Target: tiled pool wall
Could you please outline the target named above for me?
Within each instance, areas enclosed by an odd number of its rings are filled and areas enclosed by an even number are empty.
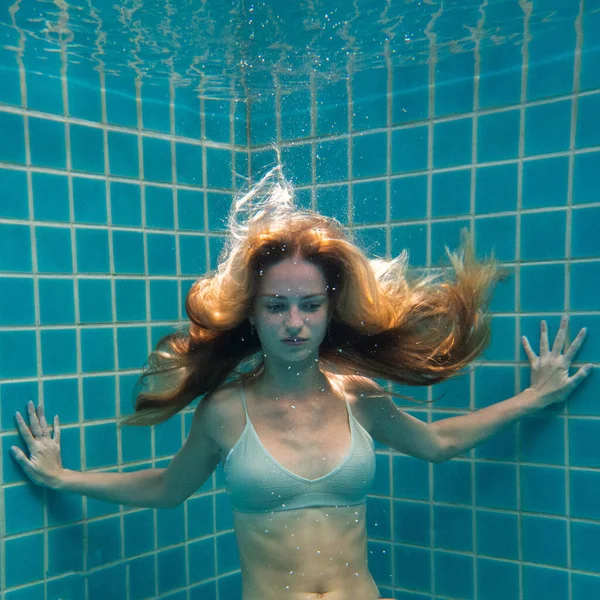
[[[493,340],[477,370],[423,395],[424,389],[403,390],[422,398],[447,394],[430,408],[408,406],[417,417],[432,421],[505,399],[527,386],[529,375],[519,338],[522,333],[538,348],[540,319],[546,318],[554,337],[561,313],[571,314],[571,332],[587,325],[590,333],[578,361],[598,361],[598,317],[600,129],[596,115],[600,107],[599,16],[587,0],[585,17],[582,3],[569,4],[575,26],[551,31],[519,11],[495,16],[512,20],[528,41],[523,45],[479,43],[424,65],[393,67],[354,72],[350,62],[348,82],[308,77],[305,88],[288,95],[284,76],[273,80],[273,93],[234,102],[197,99],[191,90],[97,71],[61,55],[42,64],[25,55],[2,54],[0,177],[0,434],[2,438],[2,600],[141,598],[236,599],[240,588],[237,551],[221,468],[184,506],[174,510],[132,509],[71,495],[53,493],[25,483],[7,450],[17,439],[13,418],[29,398],[43,398],[47,413],[61,415],[64,466],[71,468],[131,470],[167,464],[184,440],[190,421],[189,411],[156,428],[115,428],[115,418],[131,409],[131,393],[141,365],[155,340],[184,316],[182,304],[187,288],[208,265],[214,266],[223,240],[222,220],[243,174],[259,173],[275,159],[269,143],[278,141],[288,174],[298,186],[298,201],[351,225],[358,241],[372,254],[393,255],[408,247],[413,265],[436,265],[446,244],[456,248],[463,225],[474,231],[478,254],[495,253],[513,274],[493,295]],[[378,476],[369,504],[370,567],[383,593],[404,600],[439,598],[585,600],[600,593],[600,531],[597,379],[594,372],[566,408],[548,411],[508,429],[463,458],[434,466],[378,448]],[[435,30],[452,30],[441,13]],[[432,48],[445,40],[431,34]]]
[[[570,340],[585,325],[590,333],[575,363],[600,360],[598,336],[600,299],[600,245],[597,230],[600,219],[600,51],[600,13],[587,3],[553,3],[556,19],[566,22],[561,28],[531,17],[516,2],[485,6],[486,22],[510,21],[526,43],[494,45],[489,39],[437,57],[433,51],[431,63],[396,66],[390,55],[384,68],[354,71],[350,63],[347,81],[307,76],[304,88],[288,94],[285,75],[273,78],[273,93],[250,103],[251,169],[258,171],[275,160],[269,144],[275,138],[298,190],[298,201],[351,225],[358,241],[371,255],[394,256],[406,247],[415,266],[436,266],[444,256],[444,245],[457,248],[461,226],[473,231],[478,256],[484,257],[494,248],[498,259],[511,270],[511,278],[498,286],[491,302],[493,338],[479,365],[464,376],[429,390],[405,388],[400,391],[424,399],[447,395],[429,407],[407,405],[411,413],[429,422],[507,399],[528,386],[531,376],[519,336],[526,335],[537,352],[541,319],[547,320],[553,341],[562,314],[570,314]],[[600,490],[600,414],[598,373],[593,372],[565,406],[545,411],[503,431],[463,457],[436,466],[378,447],[378,479],[368,503],[370,564],[382,592],[402,600],[461,599],[582,600],[600,595],[600,510],[595,500]],[[451,34],[453,14],[442,12],[433,29]],[[475,11],[466,26],[480,27],[481,12]],[[446,40],[431,33],[432,48]]]

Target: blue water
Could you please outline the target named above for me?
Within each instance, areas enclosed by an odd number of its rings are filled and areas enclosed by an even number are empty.
[[[444,246],[457,247],[463,226],[473,231],[478,255],[494,254],[512,273],[495,291],[491,304],[493,337],[475,372],[432,389],[400,390],[427,400],[447,391],[441,403],[407,409],[426,421],[457,415],[506,399],[529,385],[529,367],[519,339],[522,334],[538,349],[540,320],[546,318],[553,338],[562,314],[570,314],[570,339],[585,325],[590,333],[574,364],[600,361],[600,244],[597,231],[600,218],[600,4],[599,0],[318,2],[72,1],[20,0],[0,6],[0,553],[0,600],[117,600],[146,598],[239,600],[241,581],[233,525],[221,467],[183,506],[173,510],[134,509],[74,496],[47,492],[26,482],[7,449],[19,441],[12,415],[32,397],[61,418],[65,468],[129,470],[167,465],[186,439],[191,409],[152,429],[116,428],[117,417],[132,411],[132,388],[155,341],[185,319],[184,298],[195,279],[216,264],[225,239],[226,214],[236,191],[275,163],[277,146],[300,203],[340,220],[370,257],[391,257],[407,248],[412,265],[425,268],[444,262]],[[433,465],[377,447],[377,478],[368,501],[369,566],[383,596],[406,600],[588,600],[600,598],[600,475],[599,375],[593,372],[564,407],[538,413],[451,462]]]

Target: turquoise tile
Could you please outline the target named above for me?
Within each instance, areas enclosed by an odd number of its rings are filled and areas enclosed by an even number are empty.
[[[181,415],[176,415],[167,421],[155,426],[155,456],[169,456],[179,451],[183,442],[181,431]]]
[[[117,361],[119,369],[142,369],[147,359],[149,353],[147,342],[147,331],[145,327],[117,327]]]
[[[248,132],[248,120],[247,118],[248,104],[246,100],[236,99],[234,107],[234,143],[245,147],[249,145]]]
[[[141,189],[139,185],[112,181],[110,185],[111,223],[114,226],[140,227],[142,223],[141,198]]]
[[[345,226],[348,222],[348,187],[345,185],[339,185],[320,188],[317,188],[317,208],[318,212],[326,216],[335,218]]]
[[[559,264],[551,265],[522,265],[520,271],[521,275],[520,282],[520,296],[521,310],[525,312],[558,311],[564,310],[565,272],[564,265]],[[572,309],[578,310],[571,304]],[[552,281],[552,285],[547,284]]]
[[[478,507],[484,507],[517,510],[517,475],[516,466],[511,464],[475,463],[475,481],[476,503]]]
[[[76,223],[94,224],[107,225],[106,189],[106,184],[104,180],[79,177],[73,177],[72,180],[74,212],[74,219]]]
[[[538,160],[526,161],[523,166],[522,203],[522,209],[541,208],[555,206],[563,206],[567,205],[569,186],[569,156]]]
[[[229,211],[231,207],[233,199],[232,194],[217,192],[207,192],[208,222],[208,227],[209,231],[227,231],[227,222]]]
[[[296,90],[292,88],[288,93],[282,93],[280,98],[281,138],[284,140],[295,140],[311,136],[311,90],[307,88],[296,86]],[[285,82],[283,88],[285,90]]]
[[[115,292],[117,321],[121,322],[142,321],[146,321],[146,282],[142,279],[115,279]]]
[[[539,567],[532,565],[523,565],[523,600],[535,600],[541,596],[546,600],[563,600],[569,596],[568,590],[569,586],[568,579],[569,575],[566,570],[561,570]]]
[[[66,169],[66,154],[65,123],[58,121],[54,121],[40,118],[30,117],[28,118],[31,164],[35,166],[55,168],[62,169]]]
[[[515,598],[519,597],[519,565],[515,563],[501,561],[482,558],[476,558],[477,582],[477,597],[481,600],[504,600],[507,598]]]
[[[61,423],[79,423],[78,383],[76,378],[72,377],[71,378],[51,379],[43,381],[44,405],[47,421],[52,426],[54,415],[58,415]]]
[[[69,279],[50,279],[40,278],[38,281],[39,288],[40,308],[40,325],[75,325],[75,311],[73,281]]]
[[[424,592],[430,592],[432,587],[431,558],[431,550],[419,548],[398,544],[394,544],[394,585],[406,589]]]
[[[164,234],[147,234],[148,262],[148,271],[149,275],[176,275],[177,268],[176,265],[176,255],[175,236]]]
[[[445,222],[433,222],[431,225],[431,257],[432,265],[445,264],[449,264],[445,249],[447,245],[451,251],[457,250],[460,243],[460,233],[462,229],[471,227],[468,220],[454,220]]]
[[[113,348],[113,330],[108,328],[81,328],[81,337],[82,373],[88,373],[98,371],[111,371],[115,369],[114,353]]]
[[[595,311],[600,299],[600,289],[598,285],[600,274],[600,262],[596,261],[595,262],[575,263],[571,265],[571,281],[569,306],[571,310]]]
[[[2,400],[0,404],[0,421],[3,431],[16,430],[15,413],[18,409],[22,413],[26,407],[24,399],[31,399],[37,402],[38,394],[38,383],[34,381],[28,382],[0,383],[0,392]]]
[[[392,173],[405,173],[413,171],[417,171],[426,170],[428,166],[428,126],[414,127],[399,129],[392,132],[392,158],[391,167]]]
[[[391,541],[391,511],[390,500],[386,499],[369,497],[367,500],[367,530],[369,539],[377,539]]]
[[[105,172],[104,141],[103,131],[101,128],[70,124],[70,140],[71,168],[75,171],[103,174]]]
[[[264,95],[250,104],[250,145],[253,146],[268,144],[276,139],[276,112],[275,97],[272,95]]]
[[[141,87],[141,97],[142,121],[144,129],[170,133],[171,129],[170,120],[170,92],[168,83],[144,81]]]
[[[115,75],[106,73],[104,83],[106,100],[107,120],[109,123],[127,126],[136,128],[138,124],[137,115],[136,88],[136,83],[134,77],[126,74]]]
[[[392,123],[392,125],[423,120],[427,118],[429,113],[429,66],[425,64],[409,65],[396,66],[393,71]]]
[[[68,179],[66,176],[34,172],[32,175],[32,190],[34,210],[34,218],[39,221],[70,222],[69,190]]]
[[[598,197],[597,192],[600,182],[600,152],[587,153],[575,155],[574,161],[573,182],[573,196],[572,200],[573,204],[584,204],[596,202]]]
[[[118,564],[103,569],[99,569],[87,575],[88,587],[88,600],[105,600],[108,598],[126,598],[126,564]],[[144,573],[144,577],[149,577],[148,572],[149,572],[148,566]],[[149,575],[152,576],[152,570]],[[137,581],[140,580],[139,575]]]
[[[378,258],[384,258],[386,255],[386,230],[382,227],[377,228],[361,229],[354,230],[355,242],[364,252],[369,259]]]
[[[82,496],[72,493],[59,492],[47,490],[48,522],[48,526],[52,527],[58,525],[62,525],[74,523],[83,519],[83,501]],[[65,449],[76,451],[77,446],[80,442],[79,430],[69,429],[61,433],[61,448],[64,453]],[[63,462],[64,468],[81,468],[81,461],[79,456],[75,457],[69,456]]]
[[[27,484],[15,486],[6,487],[4,491],[5,515],[5,534],[8,536],[32,531],[44,527],[44,497],[43,488]]]
[[[474,372],[475,409],[479,409],[488,406],[513,395],[515,391],[515,371],[513,366],[497,366],[479,365]],[[502,317],[493,317],[493,319],[501,319],[496,323],[501,324]]]
[[[348,133],[348,105],[347,82],[343,79],[338,81],[324,81],[319,83],[316,93],[316,133],[318,136]]]
[[[348,139],[339,139],[317,143],[316,148],[316,178],[319,183],[339,181],[347,180],[348,176]]]
[[[594,10],[584,10],[582,22],[581,26],[583,35],[581,54],[580,89],[584,91],[600,88],[600,71],[597,66],[600,64],[600,48],[598,47],[597,40],[600,33],[600,14]]]
[[[596,233],[595,225],[600,215],[600,209],[596,207],[592,207],[579,210],[573,210],[571,227],[572,231],[571,254],[572,258],[597,257],[600,253],[600,240]]]
[[[109,279],[86,279],[78,278],[79,307],[80,323],[103,323],[112,322],[112,300],[111,283]]]
[[[0,270],[6,272],[27,272],[31,273],[32,267],[30,228],[28,225],[5,224],[0,223]],[[14,247],[21,250],[17,253],[13,252]]]
[[[518,167],[517,163],[476,168],[475,214],[486,214],[507,211],[513,211],[517,210],[518,194]]]
[[[302,144],[300,145],[291,146],[282,149],[282,163],[286,166],[284,167],[286,175],[294,185],[310,185],[312,181],[312,144]]]
[[[67,68],[67,87],[69,115],[73,117],[99,122],[102,120],[102,106],[100,76],[98,72],[90,61],[85,63],[69,62]]]
[[[392,256],[398,256],[405,248],[409,253],[410,266],[426,266],[427,262],[427,228],[422,225],[403,225],[396,227],[392,227]]]
[[[366,70],[355,72],[352,77],[351,83],[352,87],[352,130],[362,130],[386,127],[387,116],[387,68],[375,68]]]
[[[576,140],[575,139],[576,148],[582,148],[600,145],[600,135],[597,130],[597,116],[600,109],[600,93],[581,97],[578,100]]]
[[[368,541],[367,545],[368,557],[368,567],[376,584],[380,586],[383,584],[388,585],[392,585],[392,545],[388,543],[373,541]]]
[[[204,99],[204,106],[205,130],[205,138],[211,141],[231,144],[231,127],[230,123],[231,101],[227,100],[209,99]]]
[[[116,413],[116,400],[115,377],[111,375],[109,376],[94,376],[84,377],[82,381],[83,411],[83,416],[85,420],[109,419],[115,417]]]
[[[564,100],[555,102],[527,107],[525,111],[525,142],[524,150],[525,156],[565,151],[569,149],[571,122],[571,100]],[[547,128],[547,123],[553,123],[553,127]]]
[[[44,575],[44,536],[41,532],[37,534],[13,538],[4,542],[5,553],[4,557],[5,563],[5,584],[7,588],[34,582],[43,579]],[[28,565],[26,569],[22,568],[24,564]]]
[[[522,68],[523,57],[521,48],[517,45],[506,44],[494,45],[480,46],[480,72],[479,95],[479,107],[483,109],[514,105],[519,104],[521,96]],[[514,16],[522,21],[523,15],[519,7],[520,16]]]
[[[449,171],[438,173],[434,173],[432,177],[432,204],[431,213],[432,217],[442,217],[454,215],[461,215],[470,214],[471,198],[471,169],[461,170]]]
[[[474,590],[474,560],[472,556],[468,556],[444,552],[436,551],[434,554],[434,574],[436,585],[436,594],[440,594],[448,597],[459,598],[472,598]]]
[[[472,160],[472,140],[473,118],[466,118],[449,121],[440,122],[435,124],[433,136],[434,143],[433,152],[433,164],[435,168],[443,168],[471,164]]]
[[[0,92],[0,102],[10,105],[21,106],[22,102],[20,83],[19,69],[14,51],[3,48],[0,51],[0,75],[4,83]]]
[[[207,263],[205,237],[202,235],[180,235],[179,240],[180,264],[181,274],[199,276],[206,272]]]
[[[562,259],[564,254],[564,244],[566,232],[566,212],[561,210],[552,212],[524,214],[521,217],[521,249],[520,256],[522,260],[543,260]]]
[[[473,108],[474,98],[474,73],[475,57],[472,51],[453,54],[449,54],[438,60],[435,71],[435,116],[441,116],[471,112]]]
[[[425,218],[427,214],[427,175],[419,175],[392,179],[390,184],[391,202],[391,221],[397,221],[419,219]]]
[[[257,151],[253,150],[250,155],[251,167],[251,176],[255,181],[267,173],[267,171],[276,166],[277,162],[277,155],[273,148],[262,149]],[[284,173],[288,178],[290,174],[286,167]]]
[[[218,556],[217,573],[222,574],[235,569],[239,569],[239,557],[235,534],[232,532],[216,536],[217,556]]]
[[[165,139],[143,136],[142,140],[144,179],[148,181],[165,182],[173,182],[171,151],[171,142]]]
[[[560,519],[523,515],[521,519],[522,525],[522,555],[524,561],[561,567],[567,567],[568,560],[567,555],[567,523],[565,519]],[[583,566],[573,564],[574,568],[579,569]],[[571,528],[575,529],[577,524],[573,523]],[[573,540],[577,539],[574,531]],[[575,548],[574,557],[578,554]]]
[[[113,131],[108,131],[109,171],[111,175],[136,178],[139,177],[138,135]]]
[[[582,467],[596,467],[600,466],[600,454],[597,450],[597,445],[598,433],[600,426],[595,420],[574,417],[570,417],[568,421],[569,443],[569,461],[571,466]]]
[[[206,147],[207,178],[207,186],[213,188],[232,189],[233,159],[232,151],[228,149],[223,149],[211,147]]]
[[[176,158],[176,183],[203,186],[202,167],[203,163],[202,154],[202,147],[198,145],[189,144],[181,142],[176,142],[175,146]]]
[[[183,87],[175,86],[174,121],[175,135],[182,136],[194,139],[200,139],[201,130],[200,115],[200,102],[197,91],[187,87]]]
[[[185,518],[184,505],[182,504],[177,507],[172,509],[159,509],[156,511],[157,519],[157,543],[159,548],[185,543]]]
[[[143,236],[142,232],[132,231],[122,231],[114,230],[112,236],[114,271],[117,274],[144,274],[145,270],[144,261],[144,257]]]
[[[471,500],[472,478],[471,474],[470,463],[463,461],[451,461],[446,463],[434,464],[433,468],[434,483],[433,498],[435,502],[446,502],[458,504],[471,504]]]
[[[521,421],[519,439],[521,460],[528,462],[565,465],[564,420],[554,415],[544,415],[527,417]],[[532,344],[533,342],[534,351],[539,352],[539,343],[533,340],[531,336],[526,335]]]
[[[19,325],[35,325],[34,288],[33,279],[27,278],[20,278],[0,277],[0,289],[3,291],[0,295],[0,325],[8,325],[12,326]]]
[[[436,548],[443,548],[449,550],[468,552],[472,552],[473,548],[473,512],[471,509],[455,506],[433,505],[434,531],[434,544]]]
[[[128,563],[129,569],[129,596],[131,600],[144,600],[151,597],[156,597],[156,582],[155,557],[152,553],[152,555],[136,558]]]
[[[393,524],[394,536],[394,541],[412,545],[427,546],[431,545],[430,528],[431,530],[430,505],[424,502],[415,502],[394,500],[394,520]]]
[[[544,513],[562,515],[566,515],[566,497],[565,493],[566,483],[566,471],[562,468],[553,468],[541,466],[535,466],[521,465],[520,473],[521,509],[528,512]],[[573,475],[577,472],[571,471],[570,485],[573,486]],[[571,513],[574,517],[573,507],[571,503]],[[547,492],[552,489],[552,493]]]
[[[383,132],[357,136],[352,138],[352,173],[354,178],[369,177],[375,177],[383,175],[387,172],[387,134]]]
[[[41,273],[73,273],[71,239],[71,233],[69,228],[62,228],[39,226],[35,228],[38,271]]]
[[[150,428],[131,427],[121,429],[122,458],[124,463],[145,460],[149,460],[152,454],[151,443],[151,432]],[[128,398],[129,402],[128,413],[132,412],[131,407],[131,398]]]
[[[573,600],[583,600],[595,597],[600,595],[600,577],[596,576],[579,573],[573,573],[572,586],[573,584]]]
[[[58,579],[47,581],[48,598],[61,598],[61,600],[76,600],[85,596],[85,581],[84,576],[80,573],[76,573]]]
[[[77,353],[76,334],[75,329],[53,330],[41,330],[42,375],[73,374],[77,372]]]
[[[158,593],[163,594],[169,591],[186,585],[185,548],[182,546],[157,553],[158,577]]]
[[[84,428],[84,435],[86,444],[85,459],[86,469],[93,469],[103,467],[111,467],[115,466],[118,460],[117,451],[117,437],[116,424],[110,423],[99,425],[86,425]],[[112,529],[114,522],[104,522]]]
[[[23,164],[26,162],[25,145],[24,120],[22,115],[0,112],[0,130],[6,138],[11,140],[11,144],[4,144],[0,146],[0,162]]]
[[[500,512],[494,512],[482,510],[476,510],[476,546],[477,554],[492,557],[516,560],[519,554],[518,545],[518,518],[516,514]]]
[[[400,456],[394,455],[392,459],[393,461],[393,496],[399,498],[406,498],[424,500],[429,500],[429,464],[425,462],[409,456]]]
[[[230,575],[221,577],[217,580],[219,588],[218,591],[220,598],[237,598],[242,596],[242,588],[241,573],[239,572]]]
[[[512,110],[482,115],[478,117],[477,126],[477,162],[491,162],[514,159],[518,158],[519,150],[520,124],[520,110]]]
[[[353,224],[382,223],[386,221],[386,182],[383,180],[359,183],[352,184],[353,208]]]
[[[27,179],[26,172],[0,168],[0,187],[3,191],[3,196],[0,200],[0,216],[4,218],[13,219],[29,219],[29,213]]]
[[[213,515],[213,510],[214,496],[209,495],[207,496],[191,497],[186,501],[188,513],[187,528],[187,535],[189,540],[205,536],[214,533],[213,518],[206,518],[206,515]]]
[[[154,524],[153,509],[147,509],[125,514],[123,518],[124,524],[124,533],[125,557],[128,558],[149,552],[154,550]]]
[[[150,318],[153,320],[178,320],[178,312],[177,308],[178,302],[178,298],[177,281],[173,280],[164,280],[150,280],[149,286],[150,300]]]
[[[177,193],[178,230],[204,231],[204,192],[193,190],[187,190],[179,189]]]
[[[557,28],[549,23],[532,22],[530,26],[531,38],[528,45],[529,56],[527,78],[527,100],[531,101],[569,94],[573,91],[574,56],[577,37],[574,25]]]
[[[151,228],[174,229],[174,216],[173,193],[172,188],[147,185],[144,188],[146,226]]]
[[[84,528],[82,524],[78,524],[50,530],[48,533],[48,565],[47,576],[52,577],[72,572],[83,571],[84,543]],[[70,550],[67,552],[63,551],[66,547]]]

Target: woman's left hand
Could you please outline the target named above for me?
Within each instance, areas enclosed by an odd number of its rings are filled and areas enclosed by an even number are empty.
[[[561,352],[565,344],[568,316],[563,316],[561,321],[560,328],[554,342],[553,349],[549,351],[548,333],[546,321],[542,320],[541,324],[540,353],[539,357],[534,353],[526,337],[522,335],[522,342],[526,353],[529,359],[531,368],[531,386],[539,395],[540,400],[546,406],[557,403],[564,402],[589,373],[594,365],[587,364],[580,368],[573,376],[569,377],[569,368],[584,339],[587,332],[583,327],[564,355]]]
[[[545,320],[541,324],[540,347],[540,355],[536,356],[525,336],[521,336],[524,348],[531,366],[531,387],[539,394],[540,400],[546,406],[565,401],[582,381],[587,377],[593,366],[589,363],[580,368],[573,376],[569,378],[569,368],[583,341],[587,332],[585,327],[580,331],[565,354],[561,354],[567,334],[567,325],[570,317],[563,316],[552,350],[548,351],[548,327]]]

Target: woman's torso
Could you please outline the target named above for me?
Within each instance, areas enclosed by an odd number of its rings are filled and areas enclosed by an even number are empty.
[[[380,596],[368,570],[366,540],[365,503],[346,506],[320,506],[264,512],[233,512],[243,577],[244,593],[243,600],[315,600],[319,598],[330,600],[372,600]],[[349,453],[354,435],[355,454],[361,452],[361,462],[368,462],[365,447],[365,436],[369,439],[370,417],[341,377],[336,376],[329,397],[316,400],[270,402],[256,397],[251,386],[244,386],[249,425],[238,385],[227,386],[228,393],[219,395],[221,425],[215,428],[214,438],[220,449],[223,463],[234,460],[242,437],[255,436],[252,440],[258,453],[258,443],[262,448],[262,456],[257,455],[257,460],[271,460],[279,478],[278,485],[285,483],[285,472],[289,473],[289,483],[320,479],[322,486],[333,473],[342,478],[341,467],[352,470],[349,462],[357,459]],[[371,459],[375,462],[371,441]]]

